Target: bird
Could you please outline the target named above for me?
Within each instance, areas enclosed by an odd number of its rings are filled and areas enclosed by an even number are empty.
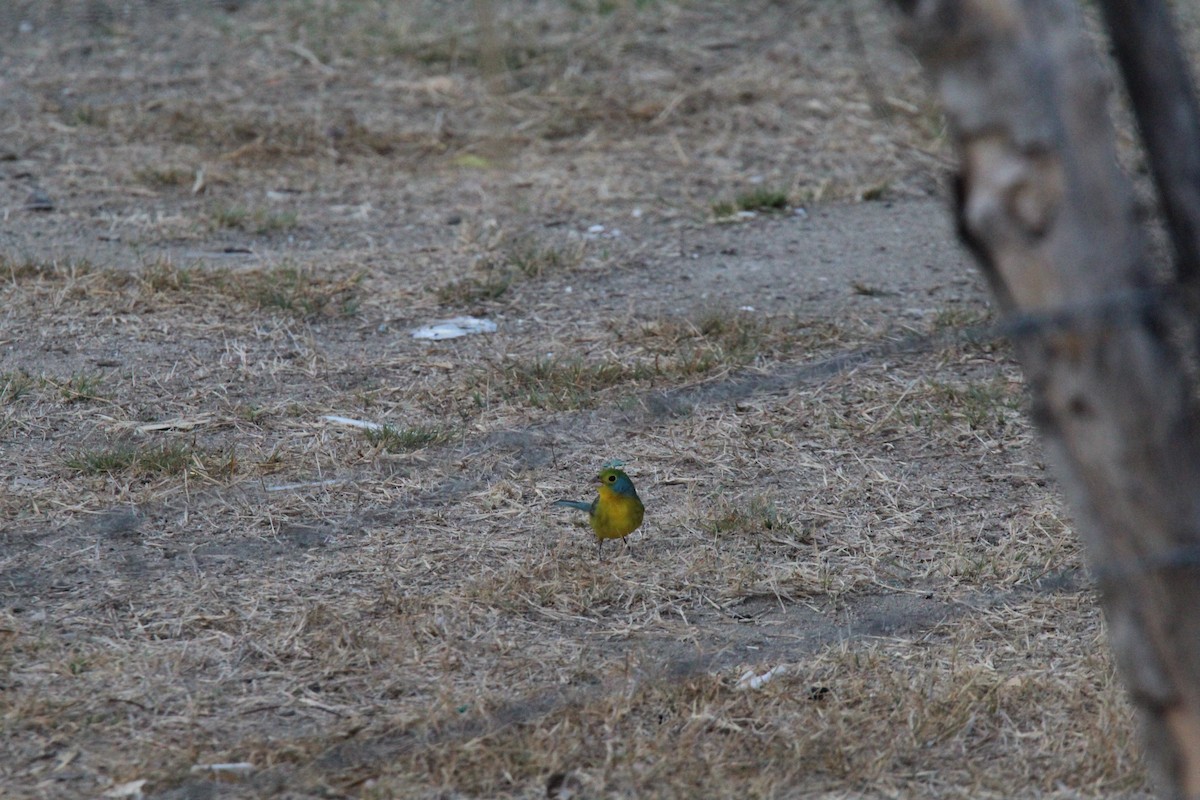
[[[601,556],[603,544],[606,539],[624,538],[640,526],[644,516],[644,506],[627,474],[616,467],[608,466],[595,478],[598,483],[598,496],[592,501],[558,500],[555,505],[588,511],[591,526],[597,538],[597,556]]]

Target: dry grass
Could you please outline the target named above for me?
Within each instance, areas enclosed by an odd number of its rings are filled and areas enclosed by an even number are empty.
[[[51,297],[56,304],[98,295],[109,295],[124,300],[127,309],[159,310],[169,307],[186,307],[196,304],[228,306],[229,302],[248,309],[286,312],[302,317],[329,315],[353,316],[360,301],[357,288],[362,274],[317,274],[315,270],[286,262],[268,267],[237,270],[200,266],[180,266],[169,260],[155,260],[131,269],[98,268],[86,262],[70,264],[27,262],[16,264],[0,258],[0,269],[7,271],[13,286],[28,284],[24,289],[32,296]],[[76,375],[61,388],[67,395],[84,396],[99,382],[95,376]]]
[[[7,744],[0,780],[11,797],[95,797],[137,781],[153,797],[706,797],[1136,797],[1147,784],[1075,537],[1023,412],[1023,385],[1006,346],[936,338],[990,320],[977,285],[894,233],[867,255],[850,247],[866,234],[810,206],[810,218],[762,214],[740,226],[712,225],[714,198],[737,210],[923,194],[947,159],[940,119],[874,5],[633,2],[399,4],[372,0],[196,8],[165,23],[113,10],[97,27],[56,27],[37,3],[20,5],[39,32],[0,54],[20,90],[0,113],[15,159],[62,205],[52,214],[17,213],[0,257],[0,433],[6,445],[0,496],[0,729]],[[649,508],[645,527],[598,558],[584,518],[551,502],[588,497],[595,468],[621,457]],[[438,342],[412,340],[410,327],[467,312],[497,321],[497,333]],[[930,334],[938,344],[820,369],[811,365],[862,346]],[[847,34],[857,24],[890,113],[876,114]]]
[[[561,244],[541,240],[531,235],[500,235],[491,235],[479,245],[479,252],[474,255],[474,264],[469,275],[437,287],[436,292],[439,303],[452,307],[470,308],[484,301],[497,301],[519,283],[557,272],[571,271],[583,263],[585,252],[584,242],[578,241]]]

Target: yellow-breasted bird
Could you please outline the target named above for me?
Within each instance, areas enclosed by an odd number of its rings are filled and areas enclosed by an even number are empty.
[[[599,556],[605,539],[624,538],[640,526],[644,516],[644,507],[629,477],[620,469],[609,467],[602,470],[596,479],[598,483],[598,496],[592,502],[567,500],[559,500],[554,504],[588,511],[591,526],[597,538]]]

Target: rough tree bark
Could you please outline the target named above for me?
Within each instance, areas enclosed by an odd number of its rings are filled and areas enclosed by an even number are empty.
[[[1163,305],[1145,300],[1173,294],[1146,291],[1153,279],[1135,222],[1129,185],[1117,167],[1113,133],[1105,112],[1106,89],[1072,0],[893,0],[906,16],[905,34],[930,74],[950,121],[961,159],[957,204],[960,233],[978,259],[1005,311],[1053,315],[1060,324],[1042,327],[1015,341],[1031,389],[1034,415],[1074,509],[1077,525],[1098,582],[1116,661],[1144,723],[1149,764],[1165,796],[1200,798],[1200,417],[1181,358],[1168,340]],[[1200,228],[1192,187],[1178,196],[1172,230],[1192,239]],[[1200,251],[1193,240],[1176,245],[1183,253]],[[1198,123],[1182,119],[1179,128],[1185,131]],[[1167,106],[1187,114],[1187,102]],[[1194,277],[1184,263],[1181,278]]]
[[[1120,64],[1147,150],[1162,206],[1176,252],[1178,274],[1181,281],[1193,285],[1200,281],[1200,113],[1189,75],[1189,67],[1172,28],[1167,7],[1159,0],[1140,2],[1133,0],[1100,0],[1117,59]]]

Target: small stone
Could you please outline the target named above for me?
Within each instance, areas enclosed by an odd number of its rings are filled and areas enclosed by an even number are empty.
[[[55,205],[50,196],[40,189],[34,189],[27,198],[24,206],[26,210],[45,212],[54,211]]]

